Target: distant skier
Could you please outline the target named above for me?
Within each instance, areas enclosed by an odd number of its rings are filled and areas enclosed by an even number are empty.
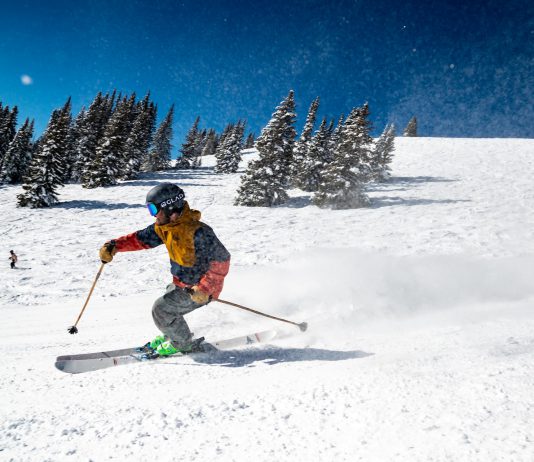
[[[162,183],[149,191],[146,197],[146,204],[150,214],[156,218],[156,222],[146,228],[107,242],[100,250],[100,259],[105,263],[110,263],[117,252],[132,251],[153,248],[164,243],[169,253],[173,283],[167,286],[166,293],[155,301],[152,310],[153,321],[164,335],[157,336],[149,345],[161,356],[167,356],[179,352],[187,352],[202,350],[201,339],[193,340],[193,336],[183,316],[210,302],[212,298],[217,298],[223,287],[223,281],[229,270],[230,254],[216,236],[212,228],[200,221],[201,212],[190,209],[183,190],[173,183]]]
[[[10,253],[9,260],[11,260],[10,267],[11,265],[11,269],[15,269],[16,268],[15,264],[17,263],[18,259],[17,255],[15,254],[13,250],[10,250]]]

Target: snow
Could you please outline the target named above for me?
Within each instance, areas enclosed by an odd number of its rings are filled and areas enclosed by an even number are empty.
[[[19,187],[0,187],[1,234],[6,258],[0,270],[0,346],[4,354],[0,386],[3,394],[0,412],[0,460],[27,461],[157,459],[161,461],[249,460],[446,461],[531,461],[534,453],[534,279],[534,140],[493,139],[397,138],[391,181],[371,187],[372,208],[332,211],[310,205],[310,196],[295,189],[288,204],[270,209],[232,206],[241,175],[213,175],[211,158],[199,170],[161,173],[111,187],[86,190],[75,184],[59,190],[60,203],[50,209],[31,210],[15,207]],[[100,264],[97,251],[104,241],[145,227],[152,221],[143,204],[147,189],[164,180],[177,181],[184,189],[191,206],[199,209],[232,254],[232,268],[220,297],[309,325],[309,332],[273,341],[271,345],[202,358],[173,358],[157,363],[119,367],[80,375],[68,375],[54,369],[55,356],[112,349],[144,343],[157,334],[151,318],[150,307],[169,281],[168,260],[164,246],[149,251],[121,253],[104,270],[74,337],[66,332],[77,318]],[[193,331],[212,340],[274,327],[293,328],[215,302],[187,316]],[[19,256],[18,270],[9,270],[9,249]],[[244,156],[243,166],[257,155],[250,149]]]

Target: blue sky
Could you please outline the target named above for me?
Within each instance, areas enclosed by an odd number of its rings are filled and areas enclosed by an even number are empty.
[[[227,1],[115,0],[45,1],[0,1],[3,21],[0,45],[0,100],[5,105],[19,105],[21,117],[34,116],[38,132],[43,130],[53,109],[62,105],[68,96],[72,96],[74,112],[89,104],[98,91],[136,92],[141,98],[149,89],[158,106],[160,121],[172,103],[176,104],[174,145],[176,150],[197,115],[201,115],[201,126],[221,129],[228,123],[244,117],[257,135],[290,89],[295,90],[300,130],[311,100],[321,96],[320,116],[335,118],[368,101],[377,134],[387,122],[395,122],[401,130],[413,114],[418,117],[421,136],[507,137],[534,137],[534,66],[534,6],[527,0],[494,1],[395,1],[391,0],[331,1]]]

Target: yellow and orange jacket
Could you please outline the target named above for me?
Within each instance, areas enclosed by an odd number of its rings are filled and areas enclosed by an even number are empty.
[[[153,248],[165,243],[169,255],[174,284],[180,287],[189,287],[197,285],[199,289],[217,299],[222,290],[224,279],[229,270],[230,260],[230,254],[216,236],[212,228],[200,221],[201,213],[191,209],[186,201],[183,211],[179,219],[175,222],[160,226],[154,223],[146,228],[115,239],[117,252],[132,251]]]

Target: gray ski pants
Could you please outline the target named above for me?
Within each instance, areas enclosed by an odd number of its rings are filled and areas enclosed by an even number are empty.
[[[172,341],[174,345],[178,347],[187,345],[192,340],[192,334],[183,316],[202,306],[204,306],[193,301],[188,293],[183,289],[173,284],[169,284],[164,295],[155,301],[152,310],[153,319],[158,329]]]

